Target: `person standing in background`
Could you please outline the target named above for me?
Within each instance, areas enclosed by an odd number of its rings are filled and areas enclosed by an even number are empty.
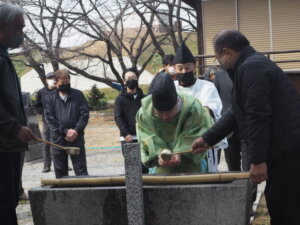
[[[241,158],[242,160],[241,151],[241,142],[239,133],[238,129],[235,129],[234,131],[227,136],[228,144],[228,148],[224,149],[224,152],[226,161],[228,168],[229,171],[241,171]],[[214,78],[213,82],[215,85],[217,89],[221,99],[223,106],[221,113],[221,115],[225,115],[224,114],[232,105],[232,93],[233,83],[228,73],[224,70],[220,70],[215,72],[214,73]],[[249,167],[245,166],[243,166],[243,171],[248,171],[250,167],[250,164]]]
[[[182,45],[179,47],[173,60],[173,64],[175,69],[176,75],[175,87],[178,92],[183,92],[194,97],[198,99],[204,108],[210,112],[210,114],[214,120],[218,120],[221,117],[222,103],[217,90],[215,86],[211,82],[204,80],[197,79],[194,75],[195,65],[195,59],[188,47],[183,42]],[[224,141],[220,142],[217,147],[209,150],[207,155],[208,159],[208,168],[209,172],[218,172],[218,158],[219,148],[227,147],[227,142],[225,138]]]
[[[50,131],[50,138],[53,143],[68,147],[79,147],[80,149],[79,155],[71,155],[71,159],[74,171],[76,176],[88,175],[86,160],[84,133],[84,131],[89,119],[89,111],[87,102],[82,92],[76,89],[71,88],[70,83],[70,75],[67,69],[56,70],[55,74],[56,90],[48,94],[44,105],[45,109],[45,119]],[[56,178],[60,178],[64,176],[68,176],[68,156],[65,151],[52,146],[52,157]]]
[[[136,121],[135,119],[137,112],[141,106],[141,101],[145,96],[143,93],[142,89],[139,88],[138,83],[138,71],[132,68],[129,68],[123,72],[123,77],[125,85],[126,85],[118,96],[115,101],[114,108],[115,121],[120,131],[120,139],[122,148],[122,152],[124,156],[123,145],[126,143],[137,143],[136,130]],[[142,173],[148,173],[148,169],[142,165]]]
[[[46,101],[47,95],[52,92],[56,89],[54,72],[50,72],[46,74],[46,80],[47,86],[44,87],[38,91],[37,98],[35,106],[37,111],[37,113],[42,115],[43,129],[43,136],[44,140],[49,141],[50,141],[50,132],[49,128],[46,123],[44,113],[44,105]],[[43,154],[44,166],[42,172],[45,173],[50,172],[51,168],[51,149],[50,145],[44,143],[43,146]]]

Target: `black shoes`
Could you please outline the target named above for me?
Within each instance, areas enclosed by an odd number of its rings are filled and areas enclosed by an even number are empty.
[[[28,195],[24,192],[22,192],[19,196],[19,200],[21,201],[25,201],[29,200]]]
[[[51,171],[50,166],[44,166],[44,167],[42,171],[43,173],[47,173]]]
[[[43,173],[47,173],[51,171],[51,170],[50,166],[44,166],[43,170],[42,171]],[[72,171],[72,168],[70,167],[68,167],[68,171]]]

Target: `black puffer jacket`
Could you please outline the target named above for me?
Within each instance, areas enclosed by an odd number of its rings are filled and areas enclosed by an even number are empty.
[[[212,145],[216,143],[224,137],[236,127],[238,126],[242,137],[248,144],[251,158],[251,162],[256,164],[288,155],[300,150],[300,96],[296,89],[287,76],[278,66],[263,55],[257,52],[250,45],[242,51],[234,70],[228,71],[234,83],[233,92],[233,102],[232,106],[215,125],[202,136],[208,144]]]
[[[19,81],[16,72],[10,59],[2,53],[0,51],[0,152],[19,152],[27,150],[28,147],[26,143],[21,142],[16,136],[22,126],[26,126],[26,119],[25,114]]]
[[[132,94],[128,94],[126,88],[127,87],[123,88],[119,96],[116,98],[114,106],[114,111],[115,119],[116,123],[120,130],[120,135],[124,137],[128,135],[136,135],[136,129],[135,124],[136,122],[135,117],[137,112],[141,106],[141,99],[145,96],[140,88],[138,88],[137,92],[137,96],[134,100],[134,96]]]

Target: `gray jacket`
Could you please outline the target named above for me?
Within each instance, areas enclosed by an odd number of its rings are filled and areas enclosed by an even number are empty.
[[[27,150],[27,144],[20,141],[16,136],[20,130],[21,126],[26,126],[26,119],[25,114],[19,81],[14,67],[9,57],[5,53],[4,49],[0,49],[0,152],[19,152]]]

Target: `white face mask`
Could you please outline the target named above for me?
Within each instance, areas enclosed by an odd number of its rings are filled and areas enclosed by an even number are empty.
[[[49,88],[54,88],[55,86],[55,80],[53,79],[47,79],[47,83]]]
[[[168,70],[171,75],[174,75],[175,74],[175,70],[173,66],[169,67],[168,66]]]

